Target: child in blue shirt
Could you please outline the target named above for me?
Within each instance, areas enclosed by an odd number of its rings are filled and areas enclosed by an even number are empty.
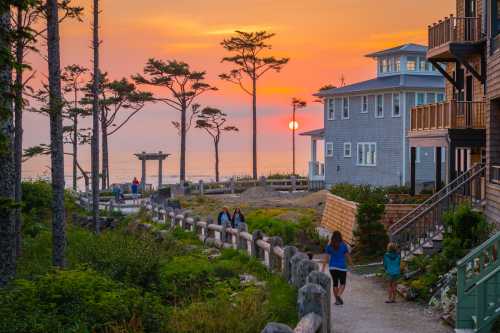
[[[333,283],[333,292],[336,300],[335,305],[344,305],[342,295],[345,289],[347,273],[347,260],[351,265],[352,263],[347,245],[343,242],[341,234],[339,231],[335,231],[332,235],[330,242],[326,247],[325,252],[330,256],[329,263],[329,268]]]
[[[400,271],[401,259],[400,255],[397,251],[397,245],[394,243],[389,243],[387,248],[387,252],[385,253],[383,262],[385,271],[389,278],[388,297],[387,303],[395,303],[396,297],[397,280],[399,279],[400,275]]]

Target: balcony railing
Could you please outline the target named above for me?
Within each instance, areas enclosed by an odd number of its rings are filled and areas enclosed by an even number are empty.
[[[500,165],[492,165],[490,171],[490,179],[491,183],[497,184],[500,185]]]
[[[452,15],[443,20],[428,27],[429,41],[429,49],[435,48],[451,42],[477,42],[482,38],[481,33],[481,17],[455,17]]]
[[[485,102],[481,101],[456,101],[452,100],[438,103],[417,106],[411,109],[411,131],[416,131],[454,128],[459,129],[485,129]]]

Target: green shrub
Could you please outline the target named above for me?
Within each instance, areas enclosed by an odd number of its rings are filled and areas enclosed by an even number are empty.
[[[213,270],[213,266],[206,257],[196,256],[180,256],[173,258],[161,268],[160,277],[160,292],[169,304],[176,305],[190,303],[203,297],[203,293],[212,288],[214,281]]]
[[[376,257],[380,256],[385,252],[388,242],[387,232],[384,226],[379,222],[385,210],[385,205],[374,202],[366,202],[358,205],[357,216],[357,227],[354,231],[355,241],[355,253],[365,257]]]
[[[84,265],[92,268],[116,280],[148,289],[154,288],[159,284],[160,264],[160,255],[164,250],[159,243],[155,242],[152,238],[144,234],[145,239],[140,239],[133,235],[129,235],[116,232],[104,232],[99,235],[96,235],[88,231],[80,229],[76,229],[68,234],[70,248],[69,246],[68,257],[70,264],[78,266]]]
[[[487,239],[491,231],[491,226],[486,221],[485,217],[479,212],[473,210],[469,204],[462,204],[455,209],[444,214],[443,219],[447,232],[445,237],[457,240],[458,244],[457,245],[465,249],[470,249],[481,244],[485,240]]]
[[[147,293],[143,295],[139,290],[126,287],[92,271],[55,271],[33,281],[25,280],[16,280],[6,289],[0,291],[0,332],[29,332],[34,333],[41,332],[104,332],[110,325],[130,321],[135,317],[139,318],[145,332],[161,332],[166,321],[166,310],[161,304],[158,298]]]
[[[341,197],[347,200],[360,203],[373,202],[381,204],[387,202],[387,194],[383,187],[376,187],[369,185],[355,185],[344,183],[334,185],[331,190],[332,195],[333,194]]]

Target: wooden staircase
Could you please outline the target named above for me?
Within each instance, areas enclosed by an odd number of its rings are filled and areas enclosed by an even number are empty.
[[[493,325],[500,316],[500,232],[497,232],[494,236],[472,251],[457,263],[457,304],[456,309],[457,313],[456,328],[456,332],[490,333]]]
[[[446,186],[432,196],[414,210],[398,221],[389,228],[389,233],[391,241],[397,243],[400,248],[403,260],[411,259],[414,255],[431,254],[440,250],[443,237],[444,228],[443,221],[443,214],[448,211],[454,209],[457,205],[468,202],[475,208],[481,209],[484,199],[484,186],[482,186],[485,174],[485,165],[476,164],[468,170],[460,175]]]

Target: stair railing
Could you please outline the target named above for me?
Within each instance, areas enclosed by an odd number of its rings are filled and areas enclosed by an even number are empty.
[[[494,322],[500,315],[500,232],[497,232],[494,236],[473,250],[465,257],[457,263],[457,315],[456,328],[461,329],[475,329],[476,332],[483,332],[488,330]]]
[[[389,230],[391,241],[398,244],[404,257],[414,253],[418,250],[420,250],[427,244],[437,235],[443,231],[442,215],[447,211],[455,206],[468,200],[476,199],[475,195],[480,199],[482,192],[479,185],[473,180],[479,180],[484,174],[485,166],[477,164],[470,169],[463,173],[408,214],[391,226]]]

